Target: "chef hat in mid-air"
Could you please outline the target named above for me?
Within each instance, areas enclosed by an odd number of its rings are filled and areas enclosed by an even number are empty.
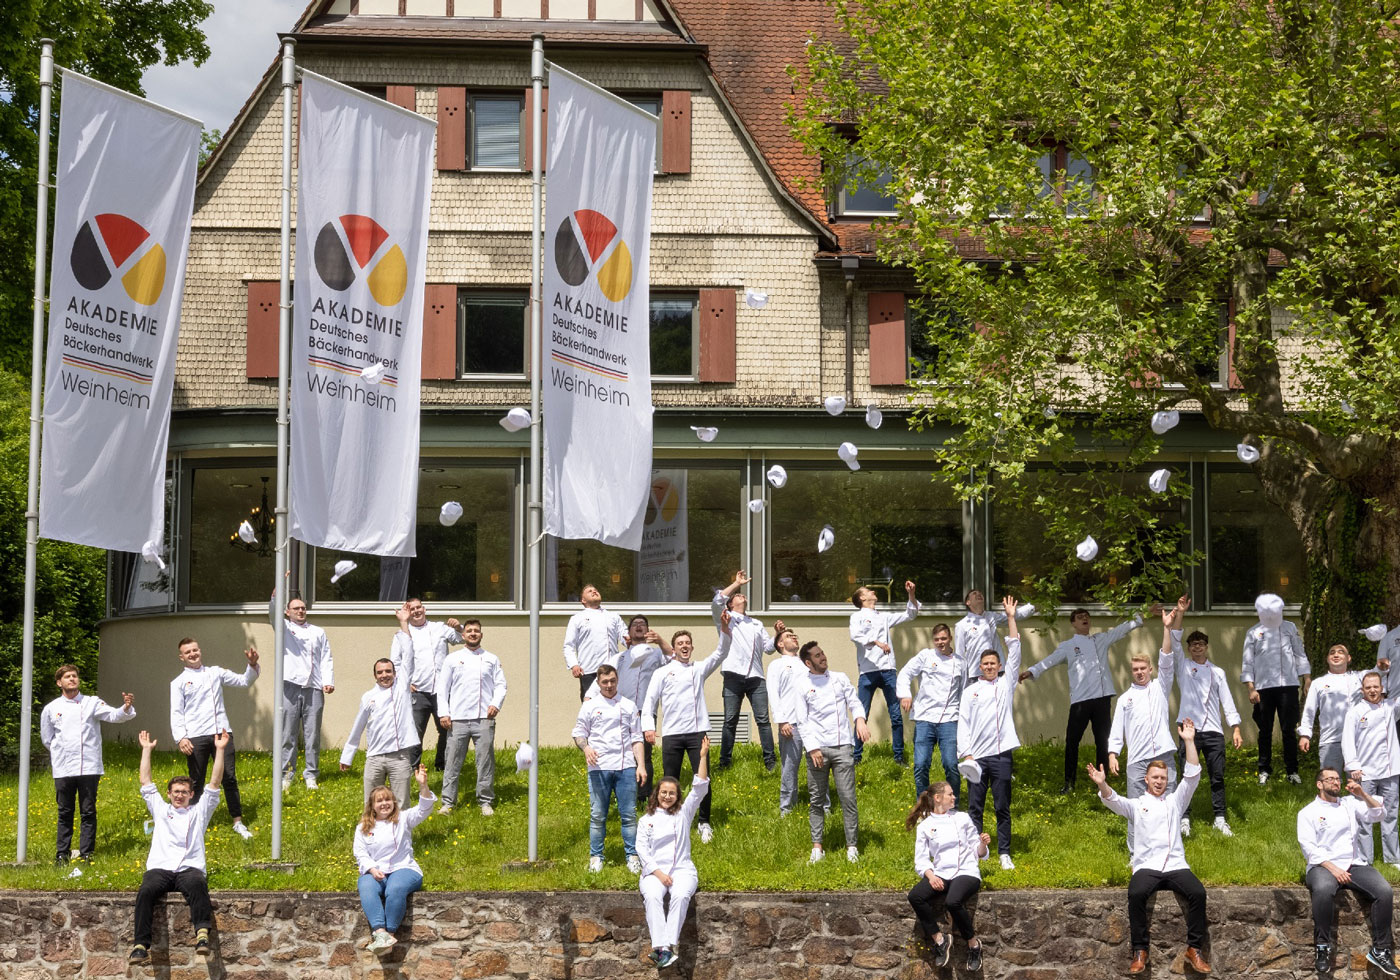
[[[1152,491],[1159,494],[1165,492],[1171,475],[1170,469],[1162,468],[1153,472],[1149,478],[1148,484]]]
[[[1089,562],[1095,559],[1098,553],[1098,544],[1092,536],[1086,536],[1076,547],[1076,555],[1082,561]]]
[[[498,422],[506,431],[515,432],[530,426],[533,419],[529,411],[520,407],[514,407]]]
[[[846,405],[846,401],[844,397],[840,396],[829,396],[824,399],[824,406],[826,411],[833,416],[837,416],[844,412]]]
[[[866,405],[865,421],[868,427],[872,429],[879,429],[883,421],[883,415],[880,409],[872,403]]]
[[[819,534],[817,549],[819,553],[829,550],[834,545],[834,529],[829,525],[825,525]]]
[[[1237,458],[1242,462],[1249,464],[1256,462],[1260,459],[1260,451],[1254,446],[1242,442],[1237,445],[1236,450]]]
[[[346,560],[337,561],[334,567],[334,572],[331,578],[331,583],[334,584],[358,567],[354,561]]]
[[[463,514],[463,507],[459,502],[453,501],[443,503],[440,509],[439,520],[442,526],[452,527]]]
[[[767,471],[766,478],[770,484],[776,489],[782,488],[786,484],[788,477],[785,469],[780,465],[774,464]]]
[[[1388,631],[1385,623],[1381,623],[1357,631],[1367,639],[1373,642],[1378,642],[1383,639]]]
[[[700,441],[708,443],[714,441],[718,434],[719,430],[717,427],[692,426],[690,427]]]
[[[1270,628],[1277,628],[1281,626],[1283,620],[1284,600],[1276,594],[1268,593],[1263,593],[1256,598],[1255,605],[1261,625]]]
[[[837,454],[848,466],[853,471],[860,469],[860,464],[857,459],[859,451],[855,445],[849,442],[843,442],[838,449]]]
[[[1162,435],[1177,425],[1179,421],[1179,413],[1174,410],[1157,411],[1152,416],[1150,424],[1152,430],[1155,434]]]

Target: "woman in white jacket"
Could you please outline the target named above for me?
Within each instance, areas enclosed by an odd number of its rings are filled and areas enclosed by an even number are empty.
[[[422,888],[423,879],[421,869],[414,859],[412,845],[412,829],[431,814],[437,798],[428,788],[427,767],[420,765],[414,774],[419,788],[419,803],[413,810],[401,813],[394,792],[386,786],[378,786],[371,792],[354,836],[353,850],[359,869],[358,889],[363,909],[371,926],[372,936],[367,948],[377,953],[387,950],[398,942],[393,934],[399,927],[406,911],[408,895]]]
[[[991,835],[978,832],[969,816],[954,809],[955,797],[949,782],[935,782],[921,795],[906,820],[906,827],[915,831],[914,866],[921,879],[909,892],[908,899],[917,917],[919,930],[934,944],[936,966],[947,966],[953,943],[952,936],[942,931],[943,909],[968,945],[966,968],[970,971],[981,970],[983,949],[975,934],[972,912],[966,904],[982,887],[978,859],[987,856]]]
[[[638,825],[635,851],[643,864],[639,885],[644,902],[652,947],[650,958],[661,969],[676,963],[675,947],[691,899],[698,888],[698,874],[690,853],[690,827],[701,802],[708,793],[708,737],[703,737],[699,751],[699,765],[688,796],[682,796],[678,780],[670,776],[663,777],[655,786]],[[669,894],[669,910],[665,905]]]

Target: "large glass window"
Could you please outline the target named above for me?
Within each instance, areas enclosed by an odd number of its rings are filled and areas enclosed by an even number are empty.
[[[411,595],[427,600],[506,602],[514,599],[515,483],[515,468],[425,463],[420,467],[415,558],[387,558],[315,549],[315,596],[318,601],[402,601]],[[461,504],[464,513],[450,528],[442,525],[439,518],[442,505],[452,500]],[[349,559],[359,566],[335,583],[331,582],[336,562]]]
[[[1251,604],[1260,592],[1274,592],[1292,604],[1302,600],[1306,591],[1306,568],[1302,540],[1288,517],[1266,499],[1255,475],[1250,470],[1211,466],[1209,470],[1207,508],[1210,546],[1208,570],[1212,605]]]
[[[888,171],[881,171],[860,184],[854,175],[837,190],[837,211],[838,215],[861,216],[891,215],[897,213],[897,205],[894,195],[887,190],[892,177]],[[852,174],[861,167],[860,157],[852,154],[847,162],[847,172]]]
[[[650,339],[651,375],[656,378],[675,377],[688,379],[695,377],[695,339],[698,317],[698,293],[670,294],[653,292],[650,297]]]
[[[526,332],[528,328],[529,296],[527,291],[485,292],[458,290],[458,317],[463,365],[462,374],[476,374],[522,376],[526,369]]]
[[[912,579],[923,602],[955,602],[961,599],[963,583],[963,524],[961,507],[948,484],[932,480],[927,470],[875,469],[868,466],[859,471],[789,466],[787,486],[770,494],[772,556],[770,593],[774,602],[846,602],[858,586],[871,587],[883,601],[901,601],[904,581]],[[826,552],[818,552],[818,539],[825,525],[833,527],[834,544]]]
[[[742,519],[748,515],[739,468],[686,467],[682,465],[654,468],[641,550],[637,553],[592,541],[546,538],[545,598],[550,601],[577,601],[584,584],[596,584],[607,602],[709,602],[714,589],[729,584],[740,565]]]
[[[163,570],[154,563],[145,561],[140,553],[109,551],[108,605],[113,613],[156,611],[170,608],[174,601],[176,561],[167,540],[161,544],[161,555],[165,563]],[[168,469],[165,484],[164,527],[168,536],[174,512],[175,480],[172,472]]]
[[[270,464],[235,467],[195,467],[190,470],[190,498],[188,584],[188,602],[195,604],[266,602],[273,589],[275,574],[275,545],[272,506],[275,502],[274,467]],[[252,542],[244,541],[239,534],[240,525],[246,520],[254,533]]]

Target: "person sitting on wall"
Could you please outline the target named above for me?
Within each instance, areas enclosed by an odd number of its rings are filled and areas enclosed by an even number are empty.
[[[678,779],[665,774],[658,782],[639,822],[636,844],[642,867],[639,886],[643,898],[652,951],[649,958],[660,968],[670,967],[678,958],[675,949],[690,900],[698,889],[698,872],[691,858],[690,827],[709,789],[708,768],[709,738],[704,735],[699,744],[699,763],[688,795],[682,795]]]
[[[412,811],[402,812],[394,793],[388,787],[378,786],[370,794],[354,834],[353,851],[359,870],[358,887],[362,908],[368,920],[372,934],[366,949],[380,954],[398,943],[395,935],[405,915],[409,895],[422,888],[423,874],[413,855],[412,830],[432,813],[436,798],[427,785],[427,768],[421,764],[414,771],[419,790],[419,803]]]
[[[981,888],[979,859],[987,856],[991,839],[989,834],[979,833],[968,814],[954,810],[956,798],[949,782],[939,781],[925,790],[906,819],[906,828],[915,832],[915,871],[921,878],[908,894],[908,900],[916,914],[919,931],[933,944],[936,966],[948,966],[953,944],[952,935],[943,933],[941,924],[944,912],[967,944],[966,969],[972,973],[981,969],[983,952],[974,930],[973,911],[968,904]]]

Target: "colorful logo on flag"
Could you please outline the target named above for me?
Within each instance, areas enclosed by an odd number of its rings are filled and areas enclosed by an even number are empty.
[[[123,287],[130,298],[138,304],[148,306],[155,304],[161,296],[166,278],[166,253],[159,243],[149,242],[149,232],[136,221],[118,213],[104,213],[83,224],[75,238],[70,257],[72,271],[77,282],[87,290],[97,290],[106,285],[114,274],[120,273]]]
[[[581,208],[559,225],[554,242],[555,258],[560,277],[570,286],[580,286],[591,273],[596,277],[601,293],[612,302],[619,302],[629,294],[633,278],[633,263],[630,251],[614,223],[601,212]]]
[[[680,491],[669,478],[655,478],[652,483],[645,521],[646,526],[650,526],[659,518],[668,523],[674,520],[680,506]]]
[[[327,286],[338,291],[346,290],[363,274],[373,299],[382,306],[394,306],[402,300],[407,286],[407,265],[403,251],[397,243],[383,250],[390,234],[373,218],[363,215],[348,214],[327,223],[320,229],[315,242],[313,260],[318,274]]]

